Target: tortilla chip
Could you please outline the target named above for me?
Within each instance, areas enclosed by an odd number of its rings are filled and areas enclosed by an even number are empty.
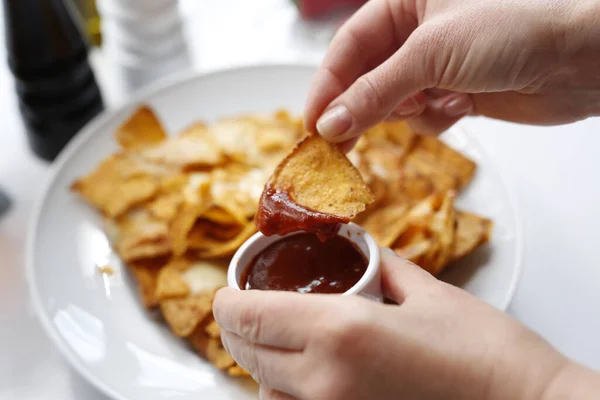
[[[227,265],[216,261],[202,260],[191,261],[188,267],[181,271],[180,277],[186,284],[192,294],[211,293],[218,289],[227,285]]]
[[[406,257],[434,275],[438,275],[448,263],[451,260],[454,242],[455,232],[454,228],[455,214],[454,204],[455,192],[450,191],[433,195],[419,203],[411,209],[406,217],[406,228],[394,242],[392,248],[400,254]]]
[[[141,150],[142,157],[155,163],[163,164],[185,168],[189,168],[203,166],[213,166],[223,162],[223,155],[215,140],[206,132],[202,135],[199,130],[192,134],[180,135],[165,141],[158,145]]]
[[[292,200],[299,205],[311,210],[340,217],[349,221],[365,209],[366,205],[372,202],[374,198],[369,187],[365,184],[359,172],[345,156],[337,146],[326,141],[318,135],[311,135],[302,140],[293,151],[278,167],[268,183],[273,189],[286,191]]]
[[[405,121],[400,121],[396,122],[388,122],[383,124],[385,128],[388,141],[392,143],[406,153],[410,152],[417,139],[417,135],[413,132]]]
[[[169,236],[169,231],[168,224],[164,221],[156,219],[148,210],[142,208],[138,208],[130,211],[117,221],[118,233],[113,239],[115,247],[120,256],[126,261],[163,256],[171,252],[171,242]]]
[[[180,256],[184,254],[188,247],[188,235],[199,217],[210,207],[210,204],[186,204],[177,215],[172,223],[169,236],[172,244],[173,252],[175,256]]]
[[[109,217],[116,217],[136,205],[154,196],[159,188],[157,178],[151,175],[142,163],[131,157],[121,154],[116,154],[103,161],[97,169],[83,178],[76,181],[71,187],[90,203]]]
[[[191,291],[188,285],[181,275],[181,271],[177,268],[167,266],[162,268],[158,275],[155,293],[156,298],[162,301],[170,298],[187,297]]]
[[[428,183],[431,193],[436,192],[444,192],[450,190],[458,190],[461,186],[461,182],[458,176],[454,175],[452,171],[447,169],[443,165],[432,163],[428,158],[429,156],[422,152],[415,152],[408,155],[404,168],[404,172],[403,181],[404,185],[414,185],[413,180],[424,180]],[[422,198],[413,197],[414,200],[419,200]]]
[[[205,293],[196,294],[183,298],[176,298],[159,301],[160,308],[168,324],[175,335],[181,337],[188,337],[200,323],[212,313],[212,304],[213,292],[203,292]]]
[[[454,189],[464,188],[471,180],[474,174],[476,168],[476,164],[468,158],[450,147],[438,139],[429,137],[419,137],[410,155],[421,159],[431,166],[435,166],[438,170],[443,171],[452,176],[458,180],[458,186]]]
[[[228,369],[227,371],[230,376],[235,377],[248,377],[251,375],[241,367],[240,366],[236,364]]]
[[[252,168],[236,165],[231,165],[225,168],[218,168],[212,171],[212,182],[210,190],[210,194],[212,199],[215,204],[223,208],[236,217],[236,220],[243,224],[253,217],[256,212],[261,194],[268,176],[262,169],[256,168]]]
[[[218,246],[225,242],[232,240],[243,230],[244,226],[237,223],[231,224],[219,224],[205,219],[204,214],[195,224],[188,235],[187,244],[189,249],[206,249],[211,247]]]
[[[493,224],[491,220],[469,213],[458,211],[456,215],[456,235],[452,251],[452,259],[455,260],[465,257],[479,246],[489,241]]]
[[[233,239],[226,241],[213,243],[210,247],[202,248],[197,250],[197,255],[202,258],[218,258],[232,255],[241,245],[255,233],[257,232],[257,228],[253,222],[249,222]]]
[[[207,347],[206,352],[206,356],[211,363],[216,367],[221,370],[225,370],[235,365],[235,361],[227,352],[224,348],[220,339],[221,338],[209,338]]]
[[[158,275],[161,269],[167,262],[167,258],[156,258],[151,260],[138,261],[129,263],[129,267],[137,284],[139,295],[145,307],[149,309],[158,306],[158,299],[155,294]]]
[[[405,204],[393,204],[381,208],[371,213],[361,224],[363,228],[373,236],[379,246],[384,247],[389,247],[405,229],[408,223],[406,216],[409,207]]]
[[[204,326],[199,325],[187,338],[192,346],[201,356],[206,357],[206,355],[210,338],[204,330]]]
[[[184,201],[183,193],[177,191],[173,191],[160,195],[151,202],[148,206],[149,212],[155,217],[159,219],[169,221],[175,218],[180,207]]]
[[[214,319],[208,323],[205,329],[206,334],[210,337],[213,338],[220,338],[221,333],[221,329]]]
[[[142,106],[135,111],[126,122],[117,129],[115,136],[120,145],[125,149],[130,150],[138,150],[147,147],[156,145],[164,141],[167,136],[160,122],[152,110],[147,106]]]
[[[422,258],[429,252],[430,252],[433,245],[432,241],[428,240],[418,240],[420,241],[415,241],[401,248],[395,249],[396,254],[418,265],[422,264]]]

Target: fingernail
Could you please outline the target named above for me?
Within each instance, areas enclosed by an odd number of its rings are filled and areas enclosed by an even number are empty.
[[[402,101],[395,109],[394,112],[400,116],[409,115],[417,111],[420,107],[420,106],[416,99],[412,96],[411,96]]]
[[[352,124],[352,116],[346,107],[342,105],[338,105],[326,111],[318,120],[316,124],[317,129],[320,135],[327,139],[331,139],[341,135],[348,131]]]
[[[448,116],[452,117],[456,117],[460,115],[467,114],[473,110],[473,106],[472,102],[469,97],[465,96],[461,96],[453,98],[444,105],[444,111]]]

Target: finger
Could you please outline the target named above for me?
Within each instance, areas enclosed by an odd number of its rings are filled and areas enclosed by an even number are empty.
[[[330,104],[324,114],[319,117],[316,126],[319,133],[327,140],[337,143],[346,141],[360,134],[372,126],[388,117],[400,102],[417,93],[435,85],[435,68],[431,68],[430,64],[434,62],[434,56],[430,54],[435,51],[435,43],[423,50],[423,42],[428,35],[421,32],[426,28],[425,24],[412,34],[401,48],[388,59],[374,69],[358,78],[350,87]]]
[[[587,108],[573,105],[571,96],[566,96],[542,94],[526,94],[515,92],[502,92],[500,93],[482,93],[473,96],[477,114],[486,116],[492,118],[519,123],[539,125],[550,125],[570,123],[590,116],[586,113]],[[584,96],[580,96],[582,103],[586,101],[591,104]]]
[[[445,131],[466,115],[470,115],[473,111],[474,106],[469,94],[456,93],[439,98],[427,101],[427,105],[422,113],[412,118],[407,121],[412,130],[424,135],[438,135]]]
[[[425,291],[433,285],[436,285],[438,281],[427,272],[415,264],[396,255],[391,249],[383,248],[381,252],[382,282],[382,287],[384,292],[384,296],[400,304],[407,300],[413,294]]]
[[[244,291],[223,288],[218,291],[213,302],[213,312],[216,321],[222,329],[236,334],[247,340],[261,344],[291,350],[299,350],[303,349],[310,332],[310,324],[305,322],[315,320],[322,311],[327,308],[327,296],[312,295],[308,296],[298,293],[288,292],[248,290]]]
[[[246,340],[236,334],[226,331],[222,331],[221,338],[224,346],[228,352],[242,368],[243,368],[261,385],[265,385],[274,389],[289,392],[294,390],[294,383],[298,380],[302,358],[302,352],[290,351],[262,345]]]
[[[404,120],[409,118],[416,117],[423,113],[425,111],[427,104],[427,100],[425,95],[422,91],[410,97],[399,103],[392,112],[386,119],[391,121]]]
[[[327,106],[337,97],[352,85],[356,79],[384,61],[396,51],[416,27],[416,13],[413,0],[397,1],[391,7],[388,0],[372,0],[366,4],[357,12],[339,29],[331,43],[322,63],[314,78],[309,91],[305,108],[305,128],[311,132],[316,132],[316,122]]]
[[[259,391],[259,396],[260,400],[296,400],[296,398],[282,392],[268,388],[263,385],[261,385]]]

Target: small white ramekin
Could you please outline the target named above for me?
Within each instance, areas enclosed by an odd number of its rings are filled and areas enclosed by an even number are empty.
[[[367,259],[368,263],[367,269],[359,281],[342,295],[359,295],[379,302],[383,301],[381,285],[380,256],[379,249],[374,239],[364,229],[353,223],[340,226],[339,235],[347,238],[358,247]],[[268,237],[259,232],[246,241],[237,251],[234,255],[230,263],[228,271],[228,286],[234,289],[241,290],[240,285],[240,281],[243,271],[250,262],[263,250],[271,244],[283,238],[284,236],[274,235]],[[294,235],[301,232],[296,232],[285,236]]]

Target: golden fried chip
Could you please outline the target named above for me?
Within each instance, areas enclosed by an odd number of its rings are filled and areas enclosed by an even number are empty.
[[[398,121],[396,122],[392,122],[382,123],[386,131],[386,136],[389,141],[407,153],[411,150],[415,142],[417,137],[405,121]]]
[[[456,235],[452,253],[452,259],[456,260],[461,258],[472,252],[476,248],[482,244],[488,242],[491,235],[491,231],[493,227],[493,223],[490,219],[483,218],[473,214],[458,211],[456,215]]]
[[[162,220],[170,221],[176,216],[180,206],[183,204],[184,200],[183,194],[177,190],[172,192],[168,192],[157,197],[148,205],[149,212],[155,217]]]
[[[210,337],[213,338],[220,338],[221,333],[221,329],[214,319],[208,323],[205,329],[206,334]]]
[[[229,165],[228,167],[215,169],[212,173],[212,182],[210,190],[210,194],[213,202],[234,216],[239,223],[245,224],[247,220],[253,217],[256,212],[261,194],[268,176],[262,169],[256,168],[249,168],[237,165]]]
[[[118,219],[117,223],[118,231],[113,237],[115,247],[120,256],[126,261],[162,256],[171,252],[171,242],[169,236],[169,231],[168,224],[164,221],[156,219],[152,214],[145,209],[141,208],[137,208],[130,211]]]
[[[186,204],[176,216],[172,223],[169,236],[172,244],[173,252],[175,256],[180,256],[184,254],[188,247],[188,235],[199,217],[209,208],[210,204]]]
[[[119,127],[115,134],[116,139],[123,148],[129,150],[133,149],[137,150],[146,147],[157,145],[166,139],[166,133],[160,122],[152,110],[146,106],[142,106],[136,110],[124,124]]]
[[[206,357],[207,350],[210,337],[206,333],[202,324],[199,324],[191,334],[187,338],[192,346],[201,356]]]
[[[176,298],[187,297],[191,292],[190,288],[182,276],[181,271],[177,268],[167,266],[162,268],[158,275],[156,286],[155,295],[160,301],[172,298]]]
[[[210,195],[210,191],[212,183],[212,174],[209,172],[195,172],[190,174],[185,186],[182,190],[185,201],[190,204],[205,204],[211,202]]]
[[[430,137],[419,137],[410,155],[420,158],[428,164],[435,167],[439,170],[445,172],[458,180],[458,188],[464,188],[471,180],[474,174],[476,168],[476,164],[468,158],[450,147],[438,139]]]
[[[455,192],[450,191],[433,195],[419,203],[410,210],[406,217],[407,222],[401,235],[394,241],[392,248],[400,254],[406,257],[434,275],[439,274],[451,259],[454,241],[454,231],[455,211],[454,206]]]
[[[116,217],[136,205],[154,196],[159,187],[156,177],[150,175],[144,164],[133,158],[120,153],[105,159],[96,170],[83,178],[76,181],[71,187],[90,203],[96,207],[109,217]]]
[[[415,241],[401,248],[395,249],[395,252],[400,256],[418,265],[422,264],[422,259],[430,250],[432,246],[432,241],[424,239],[424,240]]]
[[[129,267],[137,284],[139,294],[145,307],[149,309],[158,306],[158,300],[155,295],[155,292],[158,275],[162,267],[167,263],[167,259],[163,257],[147,260],[137,261],[129,263]]]
[[[188,235],[188,248],[195,249],[205,249],[220,245],[224,242],[232,240],[242,231],[245,225],[240,225],[239,223],[229,224],[219,224],[205,219],[204,214],[193,226]]]
[[[206,248],[198,249],[197,252],[198,256],[204,258],[215,258],[229,256],[233,254],[241,245],[257,231],[255,224],[253,222],[249,222],[233,239],[213,244],[212,246]]]
[[[219,225],[224,226],[231,225],[235,226],[241,222],[240,217],[238,213],[231,213],[226,210],[228,209],[215,205],[213,205],[202,214],[202,218]],[[247,221],[243,220],[243,224]]]
[[[238,365],[234,365],[227,370],[228,374],[233,377],[248,377],[251,375],[241,367]]]
[[[198,294],[212,292],[227,285],[227,266],[219,262],[211,260],[197,260],[190,263],[188,267],[181,271],[180,276],[189,288],[192,294]]]
[[[218,145],[211,135],[206,132],[202,134],[198,131],[193,134],[180,135],[165,141],[156,146],[145,148],[140,153],[142,157],[155,163],[185,168],[189,168],[203,166],[213,166],[223,162],[223,155]]]
[[[461,182],[458,176],[454,175],[452,171],[447,169],[441,164],[432,163],[428,158],[429,156],[422,152],[413,152],[408,155],[404,168],[403,185],[412,185],[416,184],[412,180],[426,181],[433,192],[444,192],[453,189],[459,189]],[[413,200],[420,200],[421,198],[415,198]]]
[[[235,365],[235,361],[227,352],[224,348],[220,339],[221,338],[209,338],[209,339],[206,351],[206,356],[211,363],[216,367],[221,370],[225,370]]]
[[[160,308],[164,317],[174,334],[181,337],[188,337],[200,323],[212,313],[212,304],[213,292],[203,292],[205,293],[194,294],[184,298],[175,298],[159,301]]]
[[[285,191],[295,203],[310,210],[341,217],[348,220],[352,219],[374,200],[373,195],[358,171],[345,156],[337,146],[326,141],[318,135],[311,135],[302,140],[293,151],[278,167],[270,179],[268,184],[272,189]]]
[[[371,213],[361,224],[363,228],[373,236],[379,246],[384,247],[389,247],[405,229],[408,223],[406,216],[409,207],[405,204],[393,204],[378,209]]]

